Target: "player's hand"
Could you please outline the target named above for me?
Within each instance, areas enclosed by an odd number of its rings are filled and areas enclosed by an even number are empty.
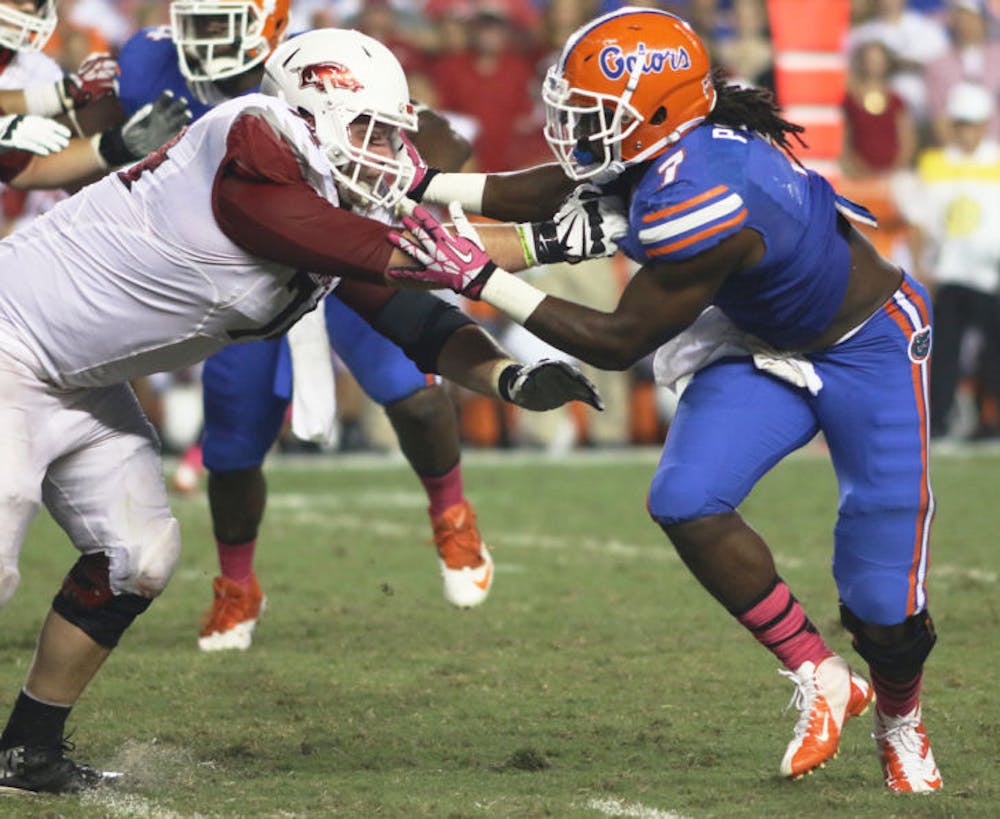
[[[170,90],[163,92],[155,102],[142,107],[124,123],[95,137],[98,154],[109,167],[118,167],[138,160],[160,147],[181,132],[192,119],[186,98],[175,99]]]
[[[124,145],[134,159],[139,159],[158,148],[177,134],[191,121],[192,115],[185,98],[175,99],[171,91],[164,91],[155,102],[142,107],[127,121],[121,127],[121,134]]]
[[[71,137],[71,131],[63,125],[51,119],[32,115],[0,115],[0,151],[15,150],[25,151],[42,156],[58,152],[66,148]]]
[[[420,267],[395,267],[387,269],[386,278],[395,283],[418,283],[437,288],[449,289],[473,299],[478,299],[487,280],[497,268],[486,252],[479,237],[457,202],[452,202],[448,210],[458,235],[449,232],[424,206],[416,206],[410,215],[404,215],[401,220],[412,238],[394,231],[389,234],[389,241],[412,258]]]
[[[408,189],[408,194],[418,189],[420,189],[428,173],[429,169],[427,164],[413,143],[404,131],[401,128],[398,132],[403,145],[403,150],[415,169],[414,176]]]
[[[581,401],[599,410],[603,410],[604,403],[595,385],[578,369],[565,361],[542,359],[532,364],[508,366],[500,376],[499,389],[502,398],[526,409],[540,411],[555,409],[571,401]]]
[[[620,196],[605,194],[597,185],[585,184],[576,188],[563,203],[553,218],[559,243],[568,262],[575,263],[588,258],[611,256],[617,251],[617,242],[628,233],[628,220],[625,202]]]
[[[107,53],[92,53],[83,60],[75,73],[66,77],[57,85],[63,112],[67,112],[80,108],[108,96],[116,95],[119,70],[116,60]]]
[[[585,184],[576,188],[563,203],[551,221],[517,225],[525,247],[533,249],[533,255],[525,259],[530,265],[563,262],[577,263],[585,259],[612,256],[618,249],[617,243],[628,231],[627,213],[624,201],[621,197],[604,193],[598,186]]]

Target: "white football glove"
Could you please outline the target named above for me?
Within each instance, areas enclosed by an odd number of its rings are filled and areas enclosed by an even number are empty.
[[[604,193],[598,186],[585,184],[576,188],[565,200],[551,221],[538,223],[522,223],[517,226],[529,265],[563,262],[577,263],[585,259],[611,256],[617,252],[617,243],[628,231],[627,209],[621,197]]]
[[[70,129],[51,119],[32,115],[19,115],[0,115],[0,150],[20,150],[43,156],[59,152],[68,146],[71,135]]]

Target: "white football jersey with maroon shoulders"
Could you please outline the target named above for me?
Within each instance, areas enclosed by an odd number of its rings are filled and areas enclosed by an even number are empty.
[[[316,146],[304,121],[276,99],[254,94],[223,103],[193,125],[181,138],[119,174],[113,173],[88,187],[0,243],[0,317],[33,354],[40,376],[60,387],[82,387],[106,385],[145,374],[190,366],[231,343],[278,335],[315,306],[336,281],[251,255],[224,235],[213,215],[213,180],[227,152],[227,137],[233,124],[245,114],[263,118],[292,149],[303,176],[320,196],[336,205],[337,197],[325,154]]]

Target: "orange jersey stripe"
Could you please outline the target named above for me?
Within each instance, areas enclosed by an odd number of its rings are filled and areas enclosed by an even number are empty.
[[[688,246],[742,222],[747,217],[747,211],[744,207],[735,216],[728,220],[665,246],[649,251],[649,257],[664,255]]]
[[[667,217],[684,210],[692,208],[727,191],[728,187],[724,185],[719,185],[705,192],[680,203],[651,214],[644,216],[642,222],[647,223],[652,222]]]
[[[927,439],[927,398],[923,385],[923,377],[929,365],[928,361],[913,365],[915,384],[919,385],[918,404],[921,425],[920,430],[921,437],[922,479],[921,487],[922,529],[928,529],[932,522],[933,515],[928,516],[928,508],[931,502],[929,478],[929,443]],[[917,574],[923,550],[923,533],[919,527],[915,546],[913,569],[911,576],[910,593],[908,601],[908,614],[914,613],[916,608],[916,594]],[[916,308],[923,326],[930,326],[930,313],[929,308],[923,296],[904,280],[901,287],[902,291]],[[928,554],[925,575],[930,563]]]
[[[923,379],[923,368],[926,362],[920,363],[911,362],[911,373],[915,400],[920,419],[921,453],[920,503],[915,529],[915,538],[907,598],[907,616],[914,614],[916,609],[916,590],[920,561],[923,548],[925,529],[930,523],[927,519],[930,502],[928,471],[928,449],[926,416],[927,408]],[[887,313],[900,328],[905,337],[909,339],[915,331],[908,318],[894,301],[886,305],[885,309]],[[903,284],[903,291],[918,308],[921,320],[926,325],[926,306],[916,293]]]

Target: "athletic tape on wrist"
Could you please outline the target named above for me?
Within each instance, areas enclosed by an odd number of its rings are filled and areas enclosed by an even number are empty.
[[[421,202],[447,206],[453,201],[458,201],[463,210],[478,214],[482,214],[482,201],[487,175],[482,173],[437,173],[430,181],[423,193]]]
[[[492,274],[482,289],[480,299],[504,313],[515,322],[523,325],[533,312],[546,297],[545,293],[530,284],[498,267]]]
[[[537,266],[538,262],[534,252],[534,245],[533,228],[530,223],[521,223],[514,225],[520,241],[525,262],[528,267],[532,267]]]
[[[520,365],[512,359],[502,359],[495,364],[492,370],[490,380],[497,397],[506,401],[510,401],[509,388],[511,381],[511,370],[515,371],[520,371]]]

